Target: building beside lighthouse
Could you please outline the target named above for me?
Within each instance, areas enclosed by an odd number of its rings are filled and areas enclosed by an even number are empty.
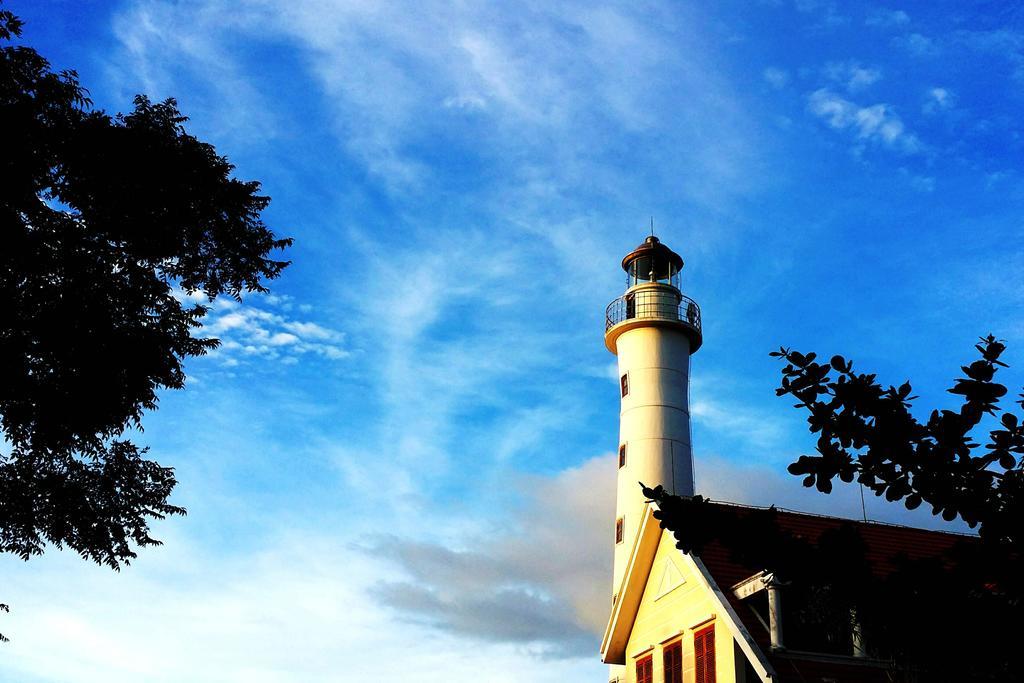
[[[662,529],[638,482],[678,496],[693,496],[695,491],[689,405],[690,358],[704,343],[700,309],[681,289],[682,258],[653,235],[621,260],[627,279],[625,292],[606,307],[605,345],[618,359],[620,405],[613,571],[609,618],[600,649],[602,661],[609,665],[611,683],[813,683],[879,683],[892,680],[890,662],[872,658],[870,645],[861,641],[854,617],[827,633],[799,621],[799,593],[758,567],[743,566],[726,550],[712,542],[699,555],[678,550],[671,531]],[[842,525],[854,525],[867,550],[872,572],[882,576],[891,569],[894,552],[912,559],[936,557],[961,538],[954,534],[783,511],[776,514],[780,528],[811,543]],[[751,508],[715,503],[748,515]]]

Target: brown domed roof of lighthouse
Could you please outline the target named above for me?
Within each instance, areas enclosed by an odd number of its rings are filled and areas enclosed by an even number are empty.
[[[647,256],[654,257],[655,263],[670,262],[674,267],[674,271],[677,272],[683,268],[683,260],[680,256],[665,245],[656,236],[651,235],[641,244],[623,258],[622,263],[623,270],[628,270],[630,263],[642,257]]]

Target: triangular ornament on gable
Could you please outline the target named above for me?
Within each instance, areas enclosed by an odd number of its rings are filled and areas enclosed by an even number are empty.
[[[679,569],[669,556],[665,560],[661,580],[655,598],[658,599],[685,583],[685,579]]]

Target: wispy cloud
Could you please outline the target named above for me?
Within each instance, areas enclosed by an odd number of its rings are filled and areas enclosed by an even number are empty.
[[[543,395],[519,378],[559,364],[558,337],[539,327],[526,336],[521,330],[521,312],[531,310],[546,281],[513,289],[502,286],[515,273],[529,271],[530,256],[504,237],[442,230],[416,244],[398,245],[382,251],[374,239],[365,239],[358,259],[374,273],[395,272],[401,277],[367,278],[358,290],[339,286],[339,298],[344,297],[351,313],[352,337],[366,361],[360,381],[372,386],[373,404],[362,406],[374,419],[342,447],[330,447],[346,479],[354,485],[369,481],[387,482],[394,490],[412,498],[460,473],[458,462],[472,462],[480,476],[487,476],[515,451],[542,437],[548,428],[565,428],[552,416],[573,414],[565,393],[573,391],[570,384]],[[516,436],[510,425],[525,426],[509,419],[516,415],[531,423],[535,433]],[[525,394],[534,397],[529,412],[517,411],[514,406]],[[468,414],[478,416],[467,424],[462,421]]]
[[[956,45],[967,48],[981,54],[1000,58],[1010,65],[1012,76],[1018,84],[1024,80],[1024,32],[1015,28],[1000,28],[991,30],[963,30],[955,32],[951,39]]]
[[[691,151],[690,158],[703,172],[688,172],[697,198],[704,186],[740,188],[749,181],[742,172],[751,152],[743,146],[746,114],[714,72],[703,68],[693,58],[714,49],[700,36],[700,17],[686,17],[683,7],[596,6],[575,2],[542,6],[481,7],[438,2],[422,5],[418,10],[353,2],[275,6],[251,0],[239,3],[193,1],[179,4],[140,0],[122,14],[118,33],[129,57],[127,62],[138,74],[160,73],[164,83],[185,68],[196,79],[208,65],[218,77],[208,87],[218,90],[246,80],[244,67],[220,46],[243,40],[286,40],[299,52],[327,101],[342,149],[363,163],[376,181],[397,193],[418,193],[437,181],[434,158],[423,152],[440,143],[478,161],[507,166],[509,160],[527,161],[504,169],[512,182],[522,182],[550,157],[562,161],[561,183],[585,177],[610,189],[621,187],[622,177],[604,179],[599,152],[591,142],[619,132],[665,130],[668,111],[703,126],[703,109],[712,109],[718,125],[682,141]],[[279,108],[270,97],[243,109],[273,111]],[[703,93],[698,105],[691,97],[683,108],[676,102],[688,92]],[[147,26],[175,27],[161,32],[146,30]],[[167,64],[181,64],[169,73]]]
[[[762,73],[764,80],[775,89],[781,89],[786,86],[789,81],[789,75],[787,71],[783,69],[775,67],[767,67]]]
[[[938,112],[948,110],[955,106],[957,98],[955,94],[946,88],[940,87],[934,87],[927,90],[925,98],[925,102],[922,108],[923,113],[928,114],[934,114]]]
[[[852,93],[863,90],[881,79],[882,75],[880,69],[865,67],[855,61],[846,61],[842,62],[830,62],[825,66],[824,71],[826,78],[841,85],[847,90]]]
[[[884,147],[908,154],[912,154],[921,151],[923,147],[917,136],[907,130],[902,121],[892,110],[890,106],[882,103],[866,106],[860,105],[845,98],[826,88],[822,88],[812,93],[808,99],[808,110],[823,120],[833,129],[852,132],[856,140],[879,144]]]
[[[482,110],[486,108],[487,104],[486,100],[482,97],[475,94],[469,93],[456,96],[448,96],[443,100],[442,105],[447,108],[452,108],[464,110]]]
[[[817,24],[812,28],[819,29],[833,29],[849,22],[849,17],[841,13],[838,8],[838,4],[833,0],[795,0],[795,6],[797,10],[803,13],[810,14],[817,18]]]
[[[690,406],[690,413],[695,425],[714,435],[717,442],[739,442],[753,450],[773,452],[780,446],[785,435],[785,430],[770,412],[751,404],[717,395],[714,389],[714,383],[706,379],[694,384],[692,393],[694,397]]]
[[[916,32],[905,35],[894,37],[891,42],[897,47],[905,50],[913,56],[921,58],[932,57],[937,56],[940,52],[940,47],[938,42],[931,37]]]
[[[869,12],[864,25],[882,28],[892,28],[907,25],[910,21],[910,17],[904,10],[895,10],[884,8],[877,8]]]
[[[759,506],[774,506],[787,509],[858,520],[865,516],[870,520],[950,531],[967,531],[966,525],[947,523],[924,508],[910,511],[900,503],[891,503],[865,490],[863,501],[859,484],[843,484],[837,481],[832,493],[825,495],[812,488],[802,486],[800,477],[789,475],[785,470],[785,459],[780,465],[774,466],[738,462],[734,459],[724,458],[712,452],[704,452],[695,462],[696,493],[714,500]],[[813,444],[809,437],[808,446]]]
[[[905,169],[901,169],[901,175],[904,176],[911,187],[919,192],[930,193],[935,190],[936,181],[935,177],[911,173]]]
[[[294,529],[266,539],[260,551],[234,554],[211,553],[178,537],[166,548],[152,551],[123,572],[115,573],[57,553],[32,561],[32,567],[6,557],[6,597],[13,592],[18,596],[10,616],[5,615],[4,630],[14,637],[5,654],[4,669],[13,679],[116,683],[141,680],[168,683],[186,680],[206,683],[310,681],[316,683],[350,678],[390,682],[408,681],[469,683],[480,680],[479,671],[488,670],[488,680],[509,683],[523,678],[554,683],[587,671],[600,676],[602,667],[589,652],[585,659],[540,660],[520,643],[478,641],[469,649],[459,637],[399,619],[372,594],[373,583],[382,579],[400,580],[402,574],[340,543],[337,535],[308,534]],[[52,656],[55,639],[61,642],[60,657]]]
[[[112,30],[119,43],[117,58],[108,63],[107,74],[121,103],[127,103],[140,91],[156,99],[163,99],[170,96],[187,97],[191,116],[199,120],[218,139],[238,142],[257,139],[265,141],[275,138],[281,130],[281,122],[252,77],[246,65],[236,59],[228,41],[207,39],[194,33],[195,27],[212,20],[219,22],[223,31],[235,29],[246,21],[245,13],[214,15],[212,8],[198,3],[190,3],[176,11],[160,3],[135,3],[130,10],[114,15]],[[175,85],[186,78],[195,85],[186,94]],[[229,109],[217,105],[224,102],[234,103]]]
[[[585,656],[597,650],[597,640],[607,618],[611,581],[611,556],[608,543],[614,512],[615,469],[610,453],[591,460],[551,478],[535,478],[520,485],[526,500],[524,506],[503,520],[500,528],[481,536],[459,539],[459,547],[392,536],[378,537],[366,550],[373,556],[387,559],[406,574],[406,579],[379,583],[374,593],[381,601],[421,624],[477,640],[528,644],[539,654],[554,657]]]
[[[288,365],[297,363],[303,355],[315,355],[333,361],[347,358],[351,353],[345,346],[345,334],[308,320],[297,319],[291,316],[310,312],[311,307],[305,304],[296,305],[291,297],[283,295],[254,295],[246,298],[244,303],[222,297],[213,302],[198,334],[202,337],[216,337],[222,344],[208,355],[224,366],[232,367],[257,361],[273,361]],[[201,292],[191,296],[179,291],[176,296],[194,303],[206,304]]]

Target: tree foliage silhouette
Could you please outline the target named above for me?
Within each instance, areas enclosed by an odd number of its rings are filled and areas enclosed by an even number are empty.
[[[787,361],[777,396],[790,395],[799,400],[795,407],[807,409],[810,432],[818,434],[815,456],[804,455],[788,467],[789,473],[805,477],[803,483],[828,494],[836,477],[845,482],[857,481],[888,501],[903,501],[910,510],[924,503],[948,522],[960,517],[985,540],[1020,550],[1024,525],[1024,426],[1017,414],[1002,412],[999,427],[991,430],[981,455],[972,433],[986,415],[993,416],[1000,412],[999,401],[1008,391],[994,379],[998,368],[1007,366],[999,359],[1006,347],[990,334],[976,346],[981,358],[961,368],[964,374],[948,392],[964,397],[960,410],[932,410],[926,423],[918,421],[911,412],[913,397],[910,383],[884,389],[873,374],[855,374],[852,363],[837,355],[827,365],[815,362],[816,356],[783,349],[770,354]],[[1016,403],[1024,409],[1024,393]]]
[[[9,11],[0,11],[0,130],[4,132],[0,160],[0,222],[4,241],[0,250],[0,299],[4,307],[0,332],[0,424],[6,443],[0,453],[0,550],[26,558],[41,553],[47,543],[73,549],[87,559],[115,568],[135,557],[133,548],[159,543],[150,536],[148,520],[185,512],[167,501],[176,480],[171,469],[145,458],[146,450],[121,437],[128,427],[140,428],[143,412],[157,408],[158,390],[184,387],[183,360],[215,349],[218,340],[192,336],[209,307],[184,303],[176,292],[201,292],[209,303],[221,295],[237,298],[245,291],[265,291],[263,281],[276,278],[288,262],[269,258],[292,241],[276,238],[259,217],[270,199],[259,194],[260,184],[232,179],[233,166],[211,146],[188,134],[174,100],[154,103],[139,95],[130,114],[112,116],[93,108],[74,71],[55,72],[33,48],[11,44],[21,33],[22,22]]]
[[[923,504],[949,522],[961,517],[980,537],[953,544],[945,554],[919,561],[893,558],[898,570],[882,576],[871,570],[854,524],[814,541],[792,536],[777,525],[774,510],[743,512],[710,504],[699,496],[687,499],[669,495],[660,487],[643,489],[659,505],[655,515],[675,535],[678,548],[699,553],[709,542],[721,542],[738,562],[773,572],[826,599],[831,619],[849,623],[849,614],[857,614],[858,627],[875,655],[892,660],[895,680],[1024,680],[1024,666],[1016,655],[1015,630],[1007,626],[1024,620],[1022,533],[1024,529],[1024,426],[1019,416],[999,406],[1008,389],[994,380],[1006,346],[990,334],[976,346],[980,358],[962,367],[963,374],[948,391],[964,398],[959,410],[932,410],[923,423],[912,414],[913,400],[911,383],[883,388],[873,374],[855,372],[851,361],[836,355],[827,363],[816,362],[817,355],[783,348],[771,355],[786,362],[777,395],[796,398],[795,407],[807,410],[809,431],[817,435],[816,455],[801,455],[787,470],[824,494],[831,492],[834,480],[858,483],[889,501],[901,501],[911,510]],[[988,416],[994,422],[983,448],[972,436]],[[1016,403],[1024,409],[1024,393]]]

